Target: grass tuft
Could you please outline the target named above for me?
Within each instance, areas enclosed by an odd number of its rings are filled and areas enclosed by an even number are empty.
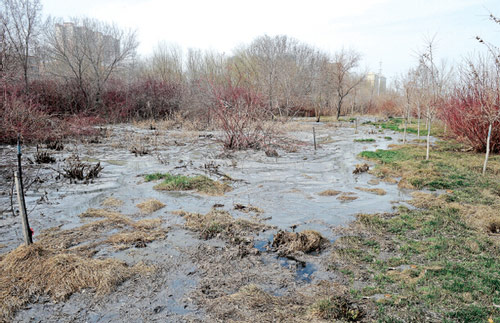
[[[232,190],[232,188],[228,184],[215,181],[205,176],[201,175],[190,177],[182,175],[178,175],[155,173],[144,176],[146,181],[163,180],[160,184],[155,185],[154,189],[158,190],[173,191],[183,191],[192,190],[209,195],[221,195]]]

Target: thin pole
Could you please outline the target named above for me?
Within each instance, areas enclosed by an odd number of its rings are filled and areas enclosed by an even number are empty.
[[[22,191],[20,178],[18,172],[15,172],[14,177],[15,175],[15,179],[17,194],[17,198],[22,222],[22,226],[25,243],[27,245],[33,244],[32,243],[32,236],[28,221],[26,210],[23,206],[25,204],[23,192]]]
[[[315,127],[313,127],[313,134],[314,146],[314,150],[317,150],[316,138]]]
[[[17,144],[17,151],[18,167],[18,171],[15,173],[16,187],[18,198],[20,212],[22,217],[23,227],[23,232],[25,236],[25,241],[27,245],[32,244],[32,233],[30,229],[27,214],[27,210],[24,195],[24,190],[22,176],[22,165],[21,160],[22,154],[21,149],[20,136],[18,133]]]

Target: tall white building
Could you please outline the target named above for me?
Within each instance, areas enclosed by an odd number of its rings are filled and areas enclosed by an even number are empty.
[[[385,93],[386,89],[386,78],[383,76],[379,74],[371,72],[366,75],[366,81],[369,87],[371,87],[374,91],[374,93],[380,94]]]

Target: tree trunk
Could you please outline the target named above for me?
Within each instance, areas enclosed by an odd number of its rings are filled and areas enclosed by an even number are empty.
[[[427,119],[427,135],[426,152],[426,160],[429,160],[430,144],[430,140],[431,124],[431,120]]]
[[[417,139],[420,140],[420,132],[421,116],[420,105],[421,104],[417,103],[417,119],[418,117],[417,124]]]
[[[340,100],[337,105],[337,113],[336,118],[338,122],[340,116],[342,104],[341,100]]]
[[[420,120],[421,122],[420,118],[420,114],[418,117],[417,124],[417,139],[420,140]]]
[[[492,124],[490,121],[489,125],[487,138],[486,151],[485,161],[484,162],[482,174],[485,175],[490,151],[490,143],[492,128]]]
[[[403,145],[406,144],[407,128],[407,121],[405,117],[404,124],[404,128],[403,141]]]

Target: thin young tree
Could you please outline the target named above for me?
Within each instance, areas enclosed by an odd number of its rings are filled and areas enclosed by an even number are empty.
[[[407,130],[409,121],[413,106],[416,101],[416,94],[417,90],[416,85],[416,71],[410,69],[405,76],[404,74],[399,81],[403,99],[401,106],[401,112],[403,116],[403,144],[406,144],[407,138]]]
[[[475,38],[481,43],[485,44],[488,50],[490,58],[492,62],[491,66],[486,62],[479,62],[479,66],[475,67],[474,64],[469,64],[473,76],[474,88],[479,100],[482,114],[488,123],[488,131],[486,145],[486,154],[482,174],[485,175],[490,152],[490,146],[491,136],[493,128],[493,124],[500,121],[500,48],[484,40],[479,36]],[[498,18],[492,14],[490,14],[490,20],[499,25],[500,25],[500,18]]]
[[[431,127],[440,106],[442,105],[441,102],[445,94],[446,86],[451,73],[451,72],[443,61],[440,67],[438,67],[435,61],[435,42],[434,38],[427,40],[424,50],[419,54],[419,64],[422,68],[419,74],[420,81],[422,85],[422,102],[425,108],[424,112],[427,124],[426,147],[426,160],[429,160],[430,156],[430,141]]]

